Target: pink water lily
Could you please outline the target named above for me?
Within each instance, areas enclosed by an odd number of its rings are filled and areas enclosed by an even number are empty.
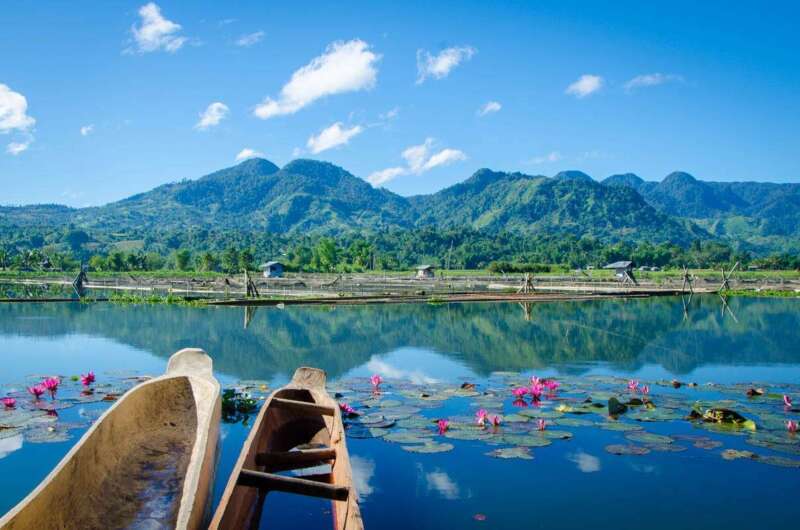
[[[787,395],[783,395],[783,401],[786,408],[791,408],[792,406],[792,401],[791,397]]]
[[[501,417],[498,415],[496,415],[492,417],[492,425],[496,427],[500,426],[500,425],[502,421]]]
[[[438,430],[440,435],[442,435],[448,430],[449,424],[449,420],[445,419],[439,419],[437,422]]]
[[[370,381],[374,389],[377,390],[382,382],[383,382],[383,378],[379,375],[375,374],[371,376]]]
[[[476,413],[476,423],[480,426],[484,426],[486,421],[488,417],[488,412],[484,409],[479,409]]]
[[[559,388],[560,384],[555,380],[551,379],[548,379],[543,382],[543,385],[552,393],[553,393]]]
[[[648,385],[643,385],[640,390],[643,395],[648,395],[650,390]]]
[[[528,407],[528,403],[523,399],[519,398],[520,399],[515,399],[512,403],[513,406],[521,408],[525,408]]]
[[[50,394],[53,399],[55,398],[58,387],[60,383],[60,379],[56,377],[50,377],[44,379],[41,383]]]
[[[540,418],[537,422],[537,429],[540,431],[544,431],[546,428],[546,422],[545,420]]]
[[[353,416],[358,415],[357,411],[351,406],[347,403],[345,402],[341,402],[343,403],[339,403],[339,407],[343,414],[347,416]]]
[[[543,392],[543,387],[540,383],[536,383],[531,386],[531,387],[529,392],[534,400],[534,401],[538,401],[540,399]]]
[[[82,384],[85,386],[88,386],[95,382],[96,379],[93,371],[89,371],[87,374],[83,374],[80,376]]]
[[[5,408],[11,409],[15,407],[16,403],[16,399],[11,397],[5,397],[1,400]]]
[[[791,433],[796,433],[798,428],[798,423],[794,420],[788,420],[786,426],[787,424],[787,430]]]
[[[637,380],[629,380],[627,384],[629,391],[634,392],[636,391],[639,385],[639,381]]]
[[[516,399],[522,399],[527,393],[528,395],[528,389],[524,387],[517,387],[512,390],[512,393]]]
[[[33,395],[35,400],[39,400],[44,393],[45,393],[46,389],[43,385],[37,384],[27,389],[30,394]]]
[[[542,383],[542,381],[539,377],[535,376],[532,376],[530,380],[531,380],[531,385],[537,385]]]

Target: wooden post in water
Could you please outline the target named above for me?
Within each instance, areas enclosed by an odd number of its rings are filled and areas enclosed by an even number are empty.
[[[692,283],[693,281],[691,276],[688,271],[687,267],[684,264],[683,269],[683,282],[682,286],[681,291],[684,292],[687,285],[688,285],[690,293],[694,294],[693,293],[693,287]]]
[[[722,282],[718,290],[719,293],[726,291],[731,289],[729,282],[735,270],[739,267],[740,263],[738,260],[727,274],[723,266],[721,270],[722,278]]]

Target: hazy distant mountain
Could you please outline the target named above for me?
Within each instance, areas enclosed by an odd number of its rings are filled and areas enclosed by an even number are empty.
[[[468,227],[489,232],[505,230],[519,233],[588,235],[606,240],[667,241],[683,244],[713,235],[748,242],[757,247],[775,247],[788,238],[800,239],[800,185],[788,184],[702,182],[686,173],[673,173],[661,182],[648,182],[633,174],[614,175],[599,183],[581,171],[564,171],[551,178],[482,169],[463,182],[429,195],[403,197],[384,189],[376,189],[341,168],[325,162],[298,159],[281,168],[264,159],[252,159],[194,180],[175,182],[99,207],[75,209],[56,205],[0,207],[0,229],[36,225],[58,227],[72,224],[90,231],[113,231],[207,228],[292,234],[335,234],[350,231],[370,232],[426,226],[439,227]]]

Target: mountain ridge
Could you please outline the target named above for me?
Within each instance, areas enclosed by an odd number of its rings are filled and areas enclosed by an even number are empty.
[[[340,167],[328,162],[305,159],[292,160],[281,168],[266,159],[253,158],[193,180],[176,181],[102,206],[79,208],[55,205],[0,206],[0,227],[71,225],[89,231],[124,231],[136,228],[155,231],[169,227],[269,232],[293,235],[328,235],[356,231],[367,233],[398,229],[467,227],[488,232],[507,231],[524,234],[565,234],[611,241],[631,240],[674,243],[686,246],[695,239],[724,238],[765,246],[787,238],[800,238],[800,184],[702,182],[687,172],[673,172],[660,182],[647,181],[632,173],[617,174],[599,181],[578,170],[563,171],[551,177],[482,168],[461,182],[431,194],[404,197],[386,189],[374,187]]]

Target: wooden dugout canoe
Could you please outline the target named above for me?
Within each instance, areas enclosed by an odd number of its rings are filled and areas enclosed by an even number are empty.
[[[0,529],[38,529],[174,528],[193,530],[204,526],[210,511],[209,493],[215,469],[221,411],[220,386],[212,373],[212,359],[200,349],[183,349],[169,359],[166,373],[133,388],[107,410],[90,428],[47,477],[24,499],[0,520]]]
[[[325,391],[326,378],[325,371],[301,366],[295,373],[290,383],[272,393],[261,409],[237,461],[210,526],[211,530],[254,529],[260,525],[265,498],[269,492],[276,491],[332,499],[333,529],[338,530],[363,530],[363,525],[352,478],[352,474],[339,405]],[[280,472],[319,467],[323,466],[324,473],[302,476],[281,475]]]

